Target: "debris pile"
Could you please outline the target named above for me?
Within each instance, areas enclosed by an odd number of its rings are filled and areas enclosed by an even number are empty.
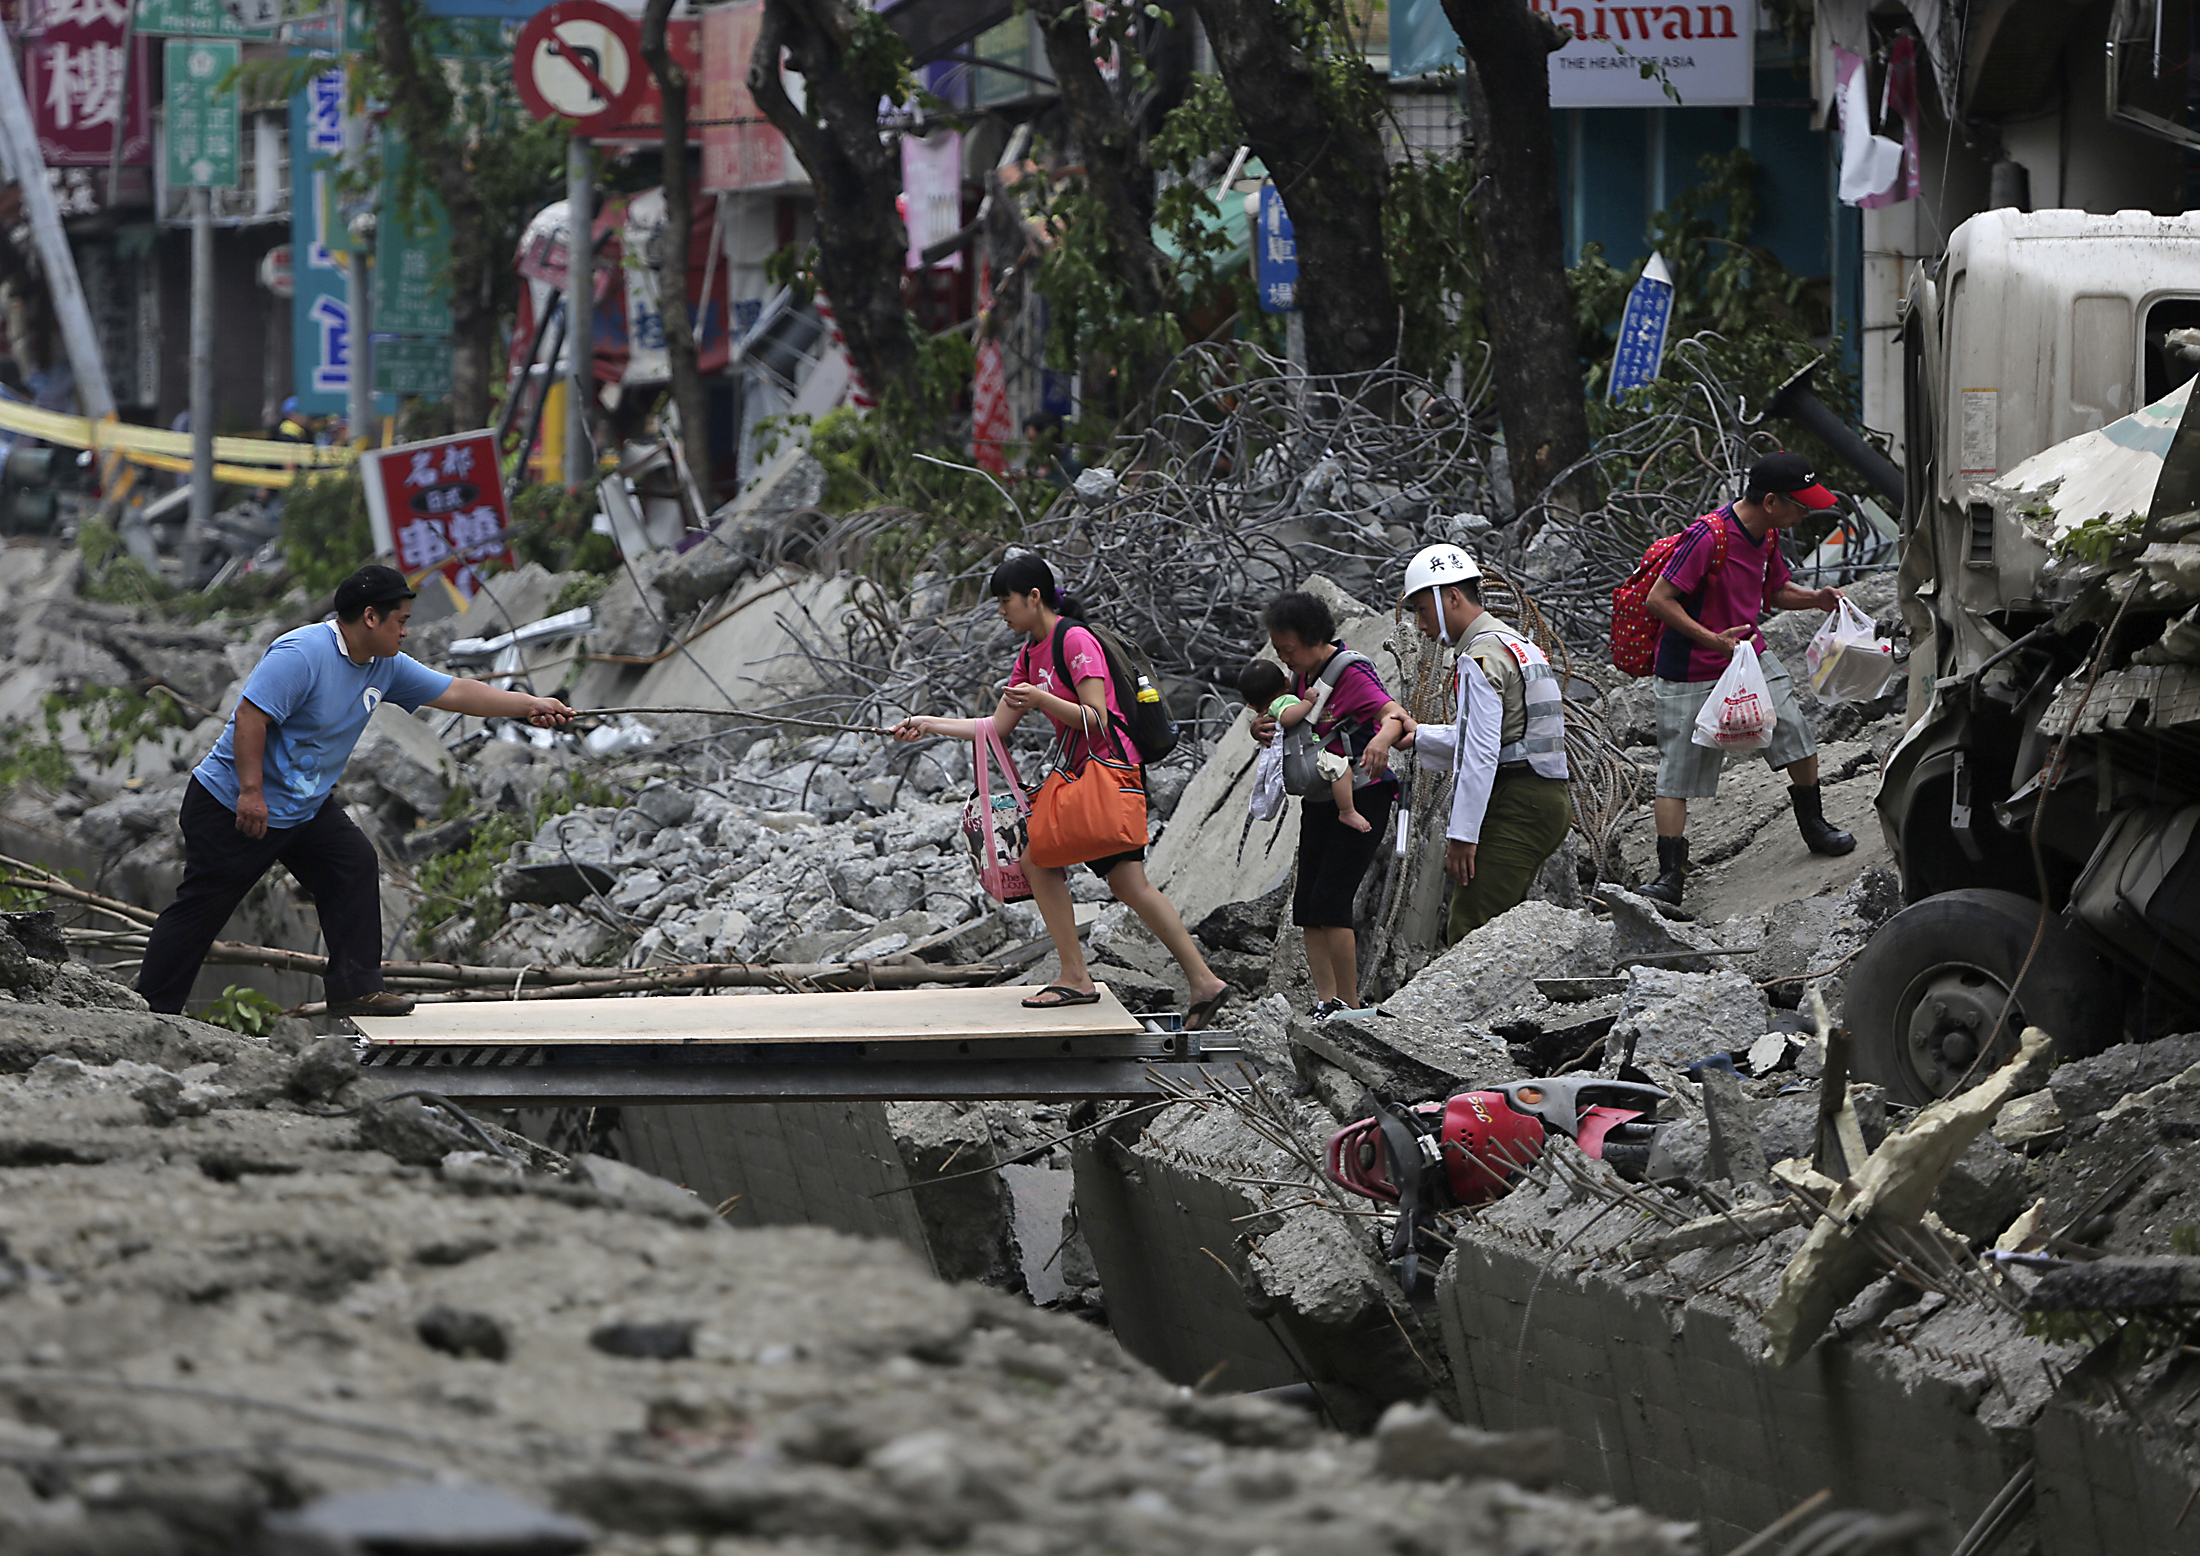
[[[970,1550],[1327,1551],[1336,1527],[1402,1544],[1503,1556],[1550,1549],[1641,1556],[1692,1550],[1683,1526],[1510,1483],[1549,1478],[1549,1444],[1459,1433],[1406,1413],[1365,1442],[1337,1437],[1291,1406],[1166,1387],[1094,1329],[976,1287],[940,1284],[895,1247],[814,1230],[730,1230],[689,1193],[612,1161],[560,1156],[498,1128],[401,1095],[376,1097],[339,1040],[289,1021],[264,1040],[144,1011],[79,1009],[0,999],[0,1186],[10,1207],[0,1262],[0,1544],[20,1552],[400,1548],[466,1528],[478,1548],[669,1553],[728,1538],[846,1551],[904,1549],[910,1540]],[[49,967],[53,946],[29,923],[9,943]]]

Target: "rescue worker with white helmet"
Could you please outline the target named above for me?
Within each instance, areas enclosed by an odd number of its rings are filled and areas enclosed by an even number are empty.
[[[1453,774],[1445,868],[1455,885],[1446,925],[1448,945],[1524,900],[1545,860],[1559,847],[1572,823],[1561,687],[1556,673],[1538,647],[1482,607],[1480,567],[1462,547],[1441,543],[1421,549],[1408,566],[1402,597],[1424,635],[1461,648],[1454,676],[1454,720],[1449,727],[1421,723],[1400,744],[1412,743],[1421,768]]]

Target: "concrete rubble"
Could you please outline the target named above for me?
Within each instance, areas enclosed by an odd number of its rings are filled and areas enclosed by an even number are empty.
[[[1290,1406],[1169,1387],[1097,1330],[973,1285],[943,1285],[895,1247],[814,1229],[732,1230],[691,1194],[615,1161],[563,1157],[489,1124],[464,1130],[414,1104],[387,1104],[300,1021],[261,1038],[131,1009],[120,986],[112,1009],[0,999],[0,1191],[7,1204],[0,1269],[0,1547],[33,1556],[464,1548],[661,1554],[742,1549],[1050,1551],[1335,1551],[1336,1536],[1463,1552],[1681,1556],[1693,1548],[1685,1527],[1639,1512],[1526,1489],[1548,1448],[1479,1436],[1458,1444],[1397,1421],[1370,1442],[1340,1437]],[[29,959],[53,948],[28,924],[8,938]]]
[[[30,1552],[402,1549],[376,1488],[454,1475],[466,1492],[437,1517],[514,1531],[515,1548],[677,1553],[772,1548],[1311,1552],[1361,1548],[1648,1553],[1726,1550],[1829,1484],[1842,1505],[1938,1518],[1952,1539],[2032,1467],[2010,1551],[2200,1550],[2200,1521],[2172,1522],[2199,1469],[2188,1357],[2146,1344],[2156,1309],[2026,1308],[2066,1259],[2193,1257],[2200,1191],[2200,1035],[2018,1070],[1938,1130],[1861,1084],[1833,1096],[1850,1159],[1817,1163],[1826,1061],[1812,998],[1837,1011],[1847,961],[1900,904],[1871,792],[1901,724],[1901,682],[1879,705],[1818,708],[1826,814],[1861,844],[1842,860],[1804,852],[1778,774],[1742,761],[1690,816],[1697,871],[1678,915],[1633,894],[1654,868],[1647,806],[1629,811],[1600,870],[1587,843],[1557,860],[1529,902],[1443,949],[1425,793],[1410,860],[1370,872],[1367,1010],[1315,1024],[1288,902],[1296,829],[1245,822],[1253,747],[1240,720],[1151,774],[1152,872],[1236,993],[1225,1015],[1242,1083],[1161,1105],[896,1102],[605,1108],[460,1120],[424,1098],[370,1105],[345,1040],[288,1017],[262,1038],[153,1014],[28,914],[0,928],[0,1420],[0,1548]],[[383,856],[391,952],[502,966],[773,962],[926,970],[984,962],[1029,985],[1058,970],[1034,909],[985,898],[964,855],[967,748],[677,714],[607,723],[584,740],[381,710],[341,792]],[[709,535],[599,580],[526,569],[492,580],[473,613],[423,624],[410,649],[592,706],[783,706],[815,689],[817,628],[859,612],[807,457],[788,459]],[[163,678],[186,702],[116,750],[74,705],[60,717],[68,781],[0,795],[0,852],[82,870],[104,890],[157,907],[178,878],[177,794],[266,642],[310,608],[188,629],[76,598],[72,569],[45,552],[0,581],[0,719],[33,730],[48,693]],[[1389,1259],[1390,1216],[1322,1180],[1326,1139],[1373,1107],[1560,1072],[1647,1079],[1669,1091],[1643,1183],[1556,1142],[1510,1197],[1444,1219],[1413,1291]],[[1095,877],[1071,875],[1090,964],[1137,1011],[1182,1009],[1176,965]],[[1585,665],[1578,684],[1644,782],[1655,767],[1651,689]],[[1426,678],[1411,629],[1320,578],[1350,641],[1402,682]],[[313,947],[311,906],[273,878],[228,932],[270,946]],[[293,974],[215,967],[199,992],[245,982],[297,1004],[313,987]],[[1767,631],[1794,669],[1813,618],[1778,617]],[[1897,622],[1888,578],[1851,591],[1885,627]],[[1886,1257],[1883,1207],[1926,1262]]]

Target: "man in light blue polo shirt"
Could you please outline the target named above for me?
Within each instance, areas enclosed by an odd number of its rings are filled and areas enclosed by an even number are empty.
[[[383,990],[378,862],[373,848],[331,793],[376,707],[385,700],[411,714],[423,705],[483,718],[504,716],[551,728],[574,717],[566,704],[436,672],[400,652],[415,595],[401,573],[386,566],[368,566],[351,575],[335,592],[336,616],[278,637],[247,679],[238,706],[210,754],[194,770],[180,810],[187,867],[176,897],[151,932],[137,987],[155,1011],[180,1012],[205,956],[236,906],[274,863],[282,863],[315,901],[328,956],[324,983],[332,1015],[404,1015],[414,1007],[410,998]]]

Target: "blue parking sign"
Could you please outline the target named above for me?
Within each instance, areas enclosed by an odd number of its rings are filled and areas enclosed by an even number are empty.
[[[1254,246],[1256,282],[1261,310],[1271,313],[1286,313],[1297,307],[1296,288],[1298,269],[1293,228],[1279,191],[1272,185],[1264,185],[1259,192]]]
[[[1659,375],[1674,299],[1674,285],[1660,254],[1653,253],[1629,296],[1620,324],[1609,386],[1610,399],[1621,400],[1628,391],[1654,381]]]

